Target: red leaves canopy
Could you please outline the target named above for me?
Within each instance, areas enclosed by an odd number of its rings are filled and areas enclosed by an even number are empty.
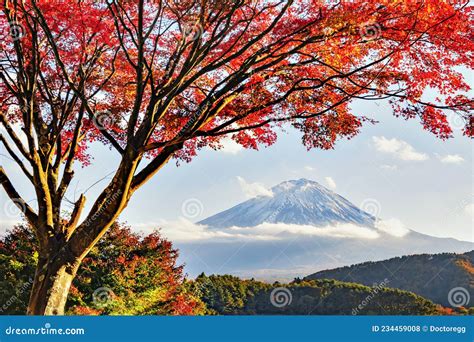
[[[355,99],[374,100],[389,97],[396,115],[419,119],[424,128],[445,139],[453,134],[446,116],[449,109],[465,124],[464,134],[472,136],[472,101],[459,93],[470,90],[460,71],[459,66],[473,67],[472,7],[465,1],[340,1],[303,0],[285,1],[272,0],[134,1],[29,1],[4,1],[0,19],[0,57],[1,63],[0,106],[10,123],[20,123],[28,129],[30,123],[25,111],[32,108],[36,124],[44,124],[52,141],[59,140],[63,154],[73,142],[74,132],[80,126],[75,159],[87,162],[86,146],[90,141],[100,140],[123,152],[129,144],[151,157],[159,156],[167,146],[180,145],[174,156],[188,160],[203,146],[218,148],[221,137],[228,135],[244,147],[256,149],[259,144],[271,145],[276,139],[275,129],[287,121],[303,132],[303,143],[309,148],[331,149],[338,138],[356,135],[364,120],[350,112],[349,103]],[[434,102],[423,101],[423,95],[429,88],[438,92],[441,98]],[[33,93],[24,93],[29,81],[36,84]]]

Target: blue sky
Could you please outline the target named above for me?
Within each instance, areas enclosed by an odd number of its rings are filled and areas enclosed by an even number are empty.
[[[410,229],[431,235],[473,241],[473,216],[472,179],[473,173],[472,142],[457,130],[454,139],[442,141],[423,129],[417,120],[406,121],[392,117],[390,106],[384,102],[355,102],[352,107],[356,113],[375,118],[381,122],[375,125],[368,124],[363,127],[361,134],[349,141],[341,140],[332,151],[308,150],[300,142],[300,132],[290,129],[280,135],[277,144],[259,151],[243,150],[231,142],[221,151],[203,150],[191,164],[183,164],[178,168],[172,161],[136,194],[120,218],[139,230],[150,230],[159,226],[165,221],[172,221],[184,216],[193,221],[198,221],[241,202],[285,180],[303,178],[315,180],[332,189],[358,206],[364,206],[367,202],[376,204],[377,214],[384,219],[397,219]],[[112,172],[118,160],[114,152],[96,144],[91,150],[95,158],[91,168],[77,168],[77,178],[73,183],[67,197],[72,200],[87,188],[88,206],[107,182],[106,178],[100,182],[95,183]],[[20,192],[28,199],[33,198],[31,190],[12,162],[2,156],[2,162]],[[7,228],[18,218],[10,212],[2,218],[2,227]],[[190,214],[185,212],[189,203],[194,203],[197,211]],[[3,207],[8,209],[6,196],[2,191],[1,196]]]
[[[435,236],[448,236],[473,242],[472,219],[472,142],[457,131],[455,138],[444,142],[425,132],[416,120],[406,122],[391,116],[389,105],[363,102],[355,104],[353,110],[370,116],[373,112],[380,121],[377,125],[366,125],[359,136],[349,141],[340,141],[334,150],[329,151],[313,150],[308,152],[300,141],[300,133],[291,130],[280,136],[278,142],[273,146],[256,151],[240,150],[231,144],[227,151],[204,151],[190,164],[181,165],[178,169],[171,163],[138,193],[121,217],[133,225],[152,224],[160,219],[173,220],[184,215],[182,206],[187,200],[195,199],[201,203],[200,215],[191,215],[196,221],[228,208],[267,188],[289,179],[308,178],[328,186],[357,205],[361,205],[366,201],[372,199],[376,201],[380,217],[385,219],[396,218],[412,229]]]

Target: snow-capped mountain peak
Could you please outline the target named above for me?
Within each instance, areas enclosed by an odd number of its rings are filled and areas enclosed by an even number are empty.
[[[372,227],[375,221],[374,217],[358,208],[346,199],[314,181],[303,179],[284,181],[270,189],[274,196],[261,196],[248,200],[198,223],[212,227],[225,228],[233,226],[242,227],[252,227],[264,223],[279,223],[320,226],[325,226],[340,223],[351,223],[368,227]]]
[[[187,242],[179,247],[189,272],[198,275],[206,266],[206,273],[234,274],[243,277],[255,277],[267,280],[287,280],[320,270],[367,261],[375,261],[408,254],[451,252],[465,252],[473,249],[473,243],[429,236],[408,229],[393,220],[376,220],[373,216],[358,208],[346,199],[316,182],[304,179],[284,181],[269,190],[267,195],[258,196],[199,222],[189,231],[198,232],[209,239],[202,238],[196,239],[197,243]]]

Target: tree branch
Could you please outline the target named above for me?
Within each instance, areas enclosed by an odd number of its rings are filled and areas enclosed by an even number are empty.
[[[34,211],[22,198],[16,190],[7,175],[3,167],[4,166],[0,166],[0,182],[10,199],[25,216],[32,226],[36,226],[38,219],[38,215]]]
[[[7,120],[4,113],[2,111],[0,114],[0,121],[4,126],[11,139],[12,139],[18,149],[27,160],[31,162],[32,158],[28,151],[27,151],[25,147]]]
[[[173,155],[177,151],[182,148],[183,144],[182,143],[178,144],[172,145],[163,149],[160,154],[156,157],[143,169],[137,174],[133,178],[131,186],[133,192],[142,185],[161,169]]]
[[[10,155],[15,161],[22,170],[25,176],[33,183],[33,177],[31,173],[28,170],[22,161],[16,154],[6,140],[3,135],[4,134],[0,134],[0,140],[4,145]]]
[[[70,239],[69,238],[73,233],[76,228],[85,205],[86,199],[86,197],[82,194],[81,194],[78,200],[75,204],[71,217],[66,227],[65,231],[66,235],[66,239]]]

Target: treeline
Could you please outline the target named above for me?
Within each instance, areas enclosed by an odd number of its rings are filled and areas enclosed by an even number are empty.
[[[289,284],[269,284],[254,280],[242,280],[236,277],[228,275],[219,276],[215,275],[208,276],[201,274],[192,284],[193,292],[197,294],[206,305],[211,313],[226,315],[360,315],[436,315],[446,313],[442,307],[412,293],[395,289],[386,288],[381,285],[370,287],[352,283],[348,283],[332,280],[315,280],[311,281],[297,280]]]
[[[452,289],[463,288],[467,293],[464,307],[474,307],[474,250],[464,254],[445,253],[432,255],[426,254],[398,257],[378,262],[369,262],[323,271],[307,276],[305,280],[322,279],[333,279],[354,282],[366,285],[370,285],[382,279],[389,279],[389,286],[413,292],[436,303],[446,306],[451,306],[449,293]],[[456,299],[452,297],[451,302]]]

